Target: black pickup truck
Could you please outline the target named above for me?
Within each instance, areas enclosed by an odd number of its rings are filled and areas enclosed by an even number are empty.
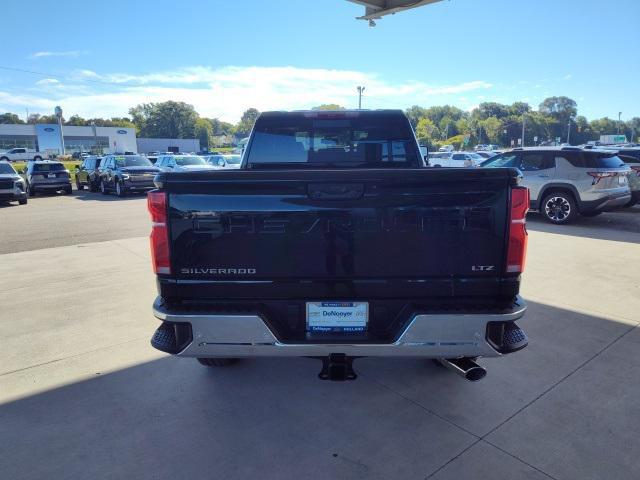
[[[519,350],[528,344],[525,333],[515,324],[527,307],[518,294],[526,251],[525,217],[529,203],[528,189],[518,186],[519,173],[516,169],[427,168],[409,123],[402,111],[317,111],[264,113],[258,118],[244,153],[241,169],[159,174],[155,181],[158,188],[147,195],[152,224],[151,247],[159,294],[153,306],[155,316],[162,322],[151,340],[154,348],[182,357],[194,357],[207,366],[224,366],[241,357],[276,356],[302,356],[323,359],[321,378],[339,380],[355,378],[351,360],[364,356],[403,356],[435,359],[470,380],[479,380],[487,372],[474,361],[481,356],[498,356]]]

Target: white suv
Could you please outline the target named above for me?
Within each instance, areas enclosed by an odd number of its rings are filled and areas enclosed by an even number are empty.
[[[166,154],[164,155],[159,155],[157,160],[155,166],[166,172],[194,171],[203,170],[214,170],[215,168],[202,157],[194,155]]]

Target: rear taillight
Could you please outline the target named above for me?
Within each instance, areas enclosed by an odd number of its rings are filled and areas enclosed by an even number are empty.
[[[511,190],[511,203],[509,233],[507,255],[506,273],[523,273],[525,264],[527,244],[526,215],[528,211],[530,202],[529,191],[526,187],[516,187]]]
[[[589,175],[593,178],[592,185],[594,185],[598,184],[601,179],[606,178],[615,177],[617,174],[617,172],[587,172],[588,174]]]
[[[170,262],[169,245],[167,221],[167,197],[165,192],[157,191],[150,191],[147,196],[148,210],[151,216],[152,224],[152,229],[150,237],[151,254],[154,271],[157,274],[171,274]]]

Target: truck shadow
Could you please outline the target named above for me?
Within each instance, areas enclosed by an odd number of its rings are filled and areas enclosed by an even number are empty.
[[[319,361],[301,358],[252,359],[221,369],[200,367],[194,359],[163,358],[103,375],[92,365],[92,353],[6,375],[4,382],[11,382],[13,400],[0,405],[3,478],[148,478],[151,471],[156,479],[189,478],[423,478],[452,459],[479,437],[486,434],[566,379],[632,328],[627,324],[604,318],[532,302],[522,325],[529,333],[531,344],[523,351],[504,358],[480,360],[490,370],[485,380],[472,384],[424,359],[359,359],[355,366],[361,377],[350,383],[318,381]],[[608,427],[607,416],[633,415],[636,408],[638,381],[620,382],[614,374],[608,382],[606,375],[623,366],[624,371],[640,370],[640,357],[630,357],[622,352],[614,356],[599,355],[599,369],[590,368],[582,385],[590,394],[587,399],[579,387],[562,393],[568,397],[544,411],[531,428],[519,431],[518,437],[531,451],[544,452],[561,444],[572,451],[566,456],[551,451],[547,457],[551,469],[571,468],[576,477],[596,475],[587,468],[617,466],[616,478],[624,478],[626,452],[640,450],[640,436]],[[80,369],[85,380],[41,392],[49,378],[63,378],[65,367]],[[580,436],[588,424],[609,448],[595,449]],[[558,441],[548,442],[544,428],[552,429]],[[321,470],[323,475],[308,475]]]

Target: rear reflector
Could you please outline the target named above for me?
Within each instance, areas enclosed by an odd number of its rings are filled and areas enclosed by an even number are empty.
[[[151,255],[154,273],[159,274],[171,274],[167,220],[167,210],[166,193],[159,191],[150,191],[147,196],[148,210],[151,216],[152,224],[152,229],[150,237]]]
[[[516,187],[511,190],[511,204],[509,232],[506,271],[508,273],[523,273],[525,264],[528,234],[526,228],[526,215],[528,211],[530,202],[529,190],[525,187]]]

